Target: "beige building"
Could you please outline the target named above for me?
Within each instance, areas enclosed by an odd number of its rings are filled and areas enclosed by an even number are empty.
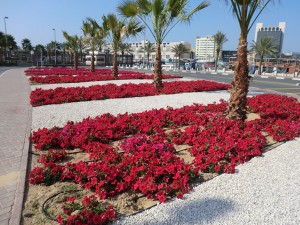
[[[186,46],[185,47],[189,50],[189,53],[185,53],[181,58],[190,58],[191,45],[189,42],[183,41],[179,41],[181,42],[163,42],[161,45],[161,50],[162,60],[165,61],[172,60],[177,58],[176,53],[172,52],[172,48],[176,45],[182,43]],[[128,43],[131,47],[134,58],[133,57],[134,62],[143,62],[144,54],[143,50],[142,52],[142,47],[144,46],[144,41],[140,41],[142,42],[128,42]],[[149,59],[150,63],[154,63],[155,61],[156,52],[152,52]],[[109,48],[112,49],[112,47],[110,44],[106,46],[103,48],[105,49]],[[147,55],[145,52],[145,63],[147,63]],[[146,43],[149,41],[147,40],[145,42]]]
[[[213,36],[199,37],[200,36],[196,37],[195,56],[197,59],[205,61],[212,61],[215,59],[216,51],[216,47],[215,43],[214,38]]]

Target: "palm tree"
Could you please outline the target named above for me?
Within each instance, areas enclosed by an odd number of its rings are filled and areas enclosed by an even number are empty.
[[[79,37],[76,35],[71,36],[65,31],[63,31],[63,35],[65,38],[67,42],[67,45],[70,50],[71,54],[72,53],[74,61],[74,69],[77,70],[78,68],[78,59],[79,43]]]
[[[79,48],[80,60],[82,63],[83,59],[83,49],[87,48],[86,47],[85,41],[84,40],[82,36],[80,36],[79,39]]]
[[[262,63],[265,55],[274,56],[278,53],[276,46],[275,46],[272,38],[268,37],[263,37],[258,41],[253,43],[251,51],[255,52],[254,53],[259,55],[259,60],[260,58],[259,65],[259,69],[258,74],[261,75],[262,71]]]
[[[86,19],[88,20],[83,22],[82,30],[84,34],[85,38],[84,39],[86,43],[90,48],[92,53],[91,60],[91,65],[90,70],[91,72],[95,72],[95,62],[94,64],[95,57],[94,53],[99,47],[99,40],[104,40],[104,39],[107,35],[107,34],[102,27],[99,26],[97,22],[93,19],[92,18],[88,18]]]
[[[243,122],[246,118],[247,97],[249,86],[249,81],[251,77],[248,74],[247,49],[247,40],[248,34],[255,22],[258,17],[262,12],[265,8],[272,0],[225,0],[226,3],[230,2],[232,7],[233,13],[236,17],[238,21],[240,28],[240,34],[237,55],[237,61],[235,66],[234,77],[232,82],[232,86],[230,95],[229,104],[227,110],[227,119],[243,120]]]
[[[121,52],[122,60],[122,66],[124,63],[124,54],[127,53],[131,54],[133,51],[130,45],[131,44],[120,42],[118,48],[119,46],[119,51]]]
[[[214,35],[214,39],[216,46],[216,58],[215,67],[215,71],[217,71],[217,64],[219,59],[219,55],[222,47],[225,42],[229,40],[226,38],[226,34],[225,34],[220,31],[219,31]]]
[[[51,61],[52,55],[53,55],[55,54],[56,42],[52,41],[46,45],[47,55],[49,58],[49,63],[51,63]]]
[[[189,2],[188,0],[125,0],[118,8],[121,14],[127,17],[138,17],[149,29],[156,42],[156,60],[154,72],[154,85],[159,89],[163,87],[162,80],[161,55],[161,45],[163,41],[171,30],[180,22],[189,22],[192,16],[197,12],[207,7],[209,3],[205,1],[196,6],[194,9],[187,13],[187,6]],[[152,25],[152,30],[149,23],[146,22],[151,21]]]
[[[172,47],[171,51],[175,53],[178,57],[178,68],[180,71],[180,61],[181,57],[184,53],[188,53],[189,52],[189,48],[188,50],[183,43],[179,43],[181,44],[177,44]]]
[[[25,52],[27,60],[27,62],[29,57],[27,56],[31,53],[30,52],[33,48],[33,47],[30,40],[28,38],[24,38],[21,42],[22,48]]]
[[[119,45],[126,37],[131,36],[136,36],[143,28],[137,21],[133,20],[133,19],[128,22],[124,18],[123,20],[119,20],[115,14],[109,14],[106,16],[102,16],[103,22],[103,26],[105,30],[109,32],[109,34],[112,40],[113,52],[114,50],[113,65],[112,74],[116,79],[118,76],[118,67],[117,54],[119,47]]]
[[[155,43],[152,43],[148,41],[149,42],[145,43],[145,45],[141,47],[140,52],[145,52],[147,57],[147,65],[149,68],[150,55],[151,53],[156,51],[155,47]]]

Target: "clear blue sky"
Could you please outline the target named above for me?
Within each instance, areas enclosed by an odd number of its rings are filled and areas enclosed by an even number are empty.
[[[19,46],[21,45],[21,40],[25,38],[30,39],[33,45],[40,44],[46,44],[54,40],[54,33],[53,28],[56,29],[57,42],[65,42],[62,34],[62,30],[66,31],[70,34],[75,34],[82,35],[81,28],[83,20],[87,17],[91,17],[100,22],[102,15],[113,12],[117,14],[116,7],[121,1],[119,0],[52,0],[48,1],[44,0],[0,0],[0,31],[4,32],[4,16],[10,17],[6,21],[7,29],[7,33],[14,36]],[[200,36],[213,35],[219,30],[226,33],[229,41],[224,44],[224,50],[235,50],[237,47],[237,43],[239,35],[239,30],[237,22],[230,10],[230,6],[226,6],[223,0],[211,0],[211,5],[207,8],[197,14],[192,20],[190,25],[179,25],[167,36],[166,41],[189,41],[194,47],[196,36]],[[257,22],[262,22],[266,26],[278,26],[279,22],[286,22],[286,30],[283,47],[283,52],[300,52],[300,0],[281,0],[280,3],[270,4],[258,19]],[[255,24],[249,34],[248,42],[252,43],[254,36]],[[191,8],[201,1],[199,0],[191,0]],[[149,31],[146,31],[147,39],[153,41]],[[134,40],[129,41],[141,41],[143,38],[143,34]]]

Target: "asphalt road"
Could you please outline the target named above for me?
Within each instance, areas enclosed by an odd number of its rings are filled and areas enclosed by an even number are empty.
[[[274,91],[287,94],[291,94],[300,96],[300,77],[296,78],[288,77],[278,77],[264,76],[260,76],[256,75],[250,82],[250,88],[258,88],[260,89]],[[195,72],[186,71],[188,72],[176,71],[163,71],[163,73],[167,74],[180,75],[187,78],[193,78],[209,80],[226,83],[230,84],[233,79],[233,74],[221,73],[214,74],[208,73],[202,73],[194,71]],[[142,71],[149,72],[149,70],[135,70],[142,72]]]
[[[3,73],[7,70],[11,69],[13,67],[0,67],[0,77],[1,77]]]

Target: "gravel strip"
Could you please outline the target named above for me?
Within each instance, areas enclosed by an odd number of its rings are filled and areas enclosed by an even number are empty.
[[[36,90],[34,89],[41,88],[46,90],[51,89],[53,89],[59,87],[86,87],[94,85],[104,85],[110,83],[112,83],[118,85],[130,83],[138,84],[141,83],[151,83],[154,81],[150,79],[149,80],[145,79],[141,79],[139,80],[133,79],[135,80],[120,80],[100,81],[89,82],[71,83],[65,83],[51,84],[31,85],[31,90]],[[180,81],[189,81],[194,79],[180,78],[176,78],[174,79],[164,79],[163,82]]]
[[[184,196],[184,199],[175,199],[167,203],[159,205],[134,216],[122,219],[115,224],[154,225],[155,224],[163,225],[176,224],[180,225],[191,224],[208,224],[212,225],[217,224],[224,225],[228,224],[232,225],[257,224],[300,224],[300,168],[299,164],[300,160],[300,138],[293,141],[288,142],[264,154],[264,157],[257,157],[245,164],[237,167],[238,170],[236,174],[224,174],[217,177],[194,188],[192,192]]]
[[[168,106],[175,108],[181,107],[185,105],[191,105],[194,103],[209,104],[207,103],[219,102],[220,98],[227,100],[229,99],[229,93],[226,91],[217,91],[215,92],[205,92],[183,93],[179,94],[141,97],[127,98],[92,101],[78,102],[54,105],[48,105],[36,107],[33,107],[32,117],[33,119],[32,128],[33,132],[42,127],[50,128],[54,126],[60,127],[66,124],[67,121],[80,121],[88,116],[93,117],[106,113],[110,113],[114,115],[121,113],[126,113],[141,112],[155,108],[165,108]]]

